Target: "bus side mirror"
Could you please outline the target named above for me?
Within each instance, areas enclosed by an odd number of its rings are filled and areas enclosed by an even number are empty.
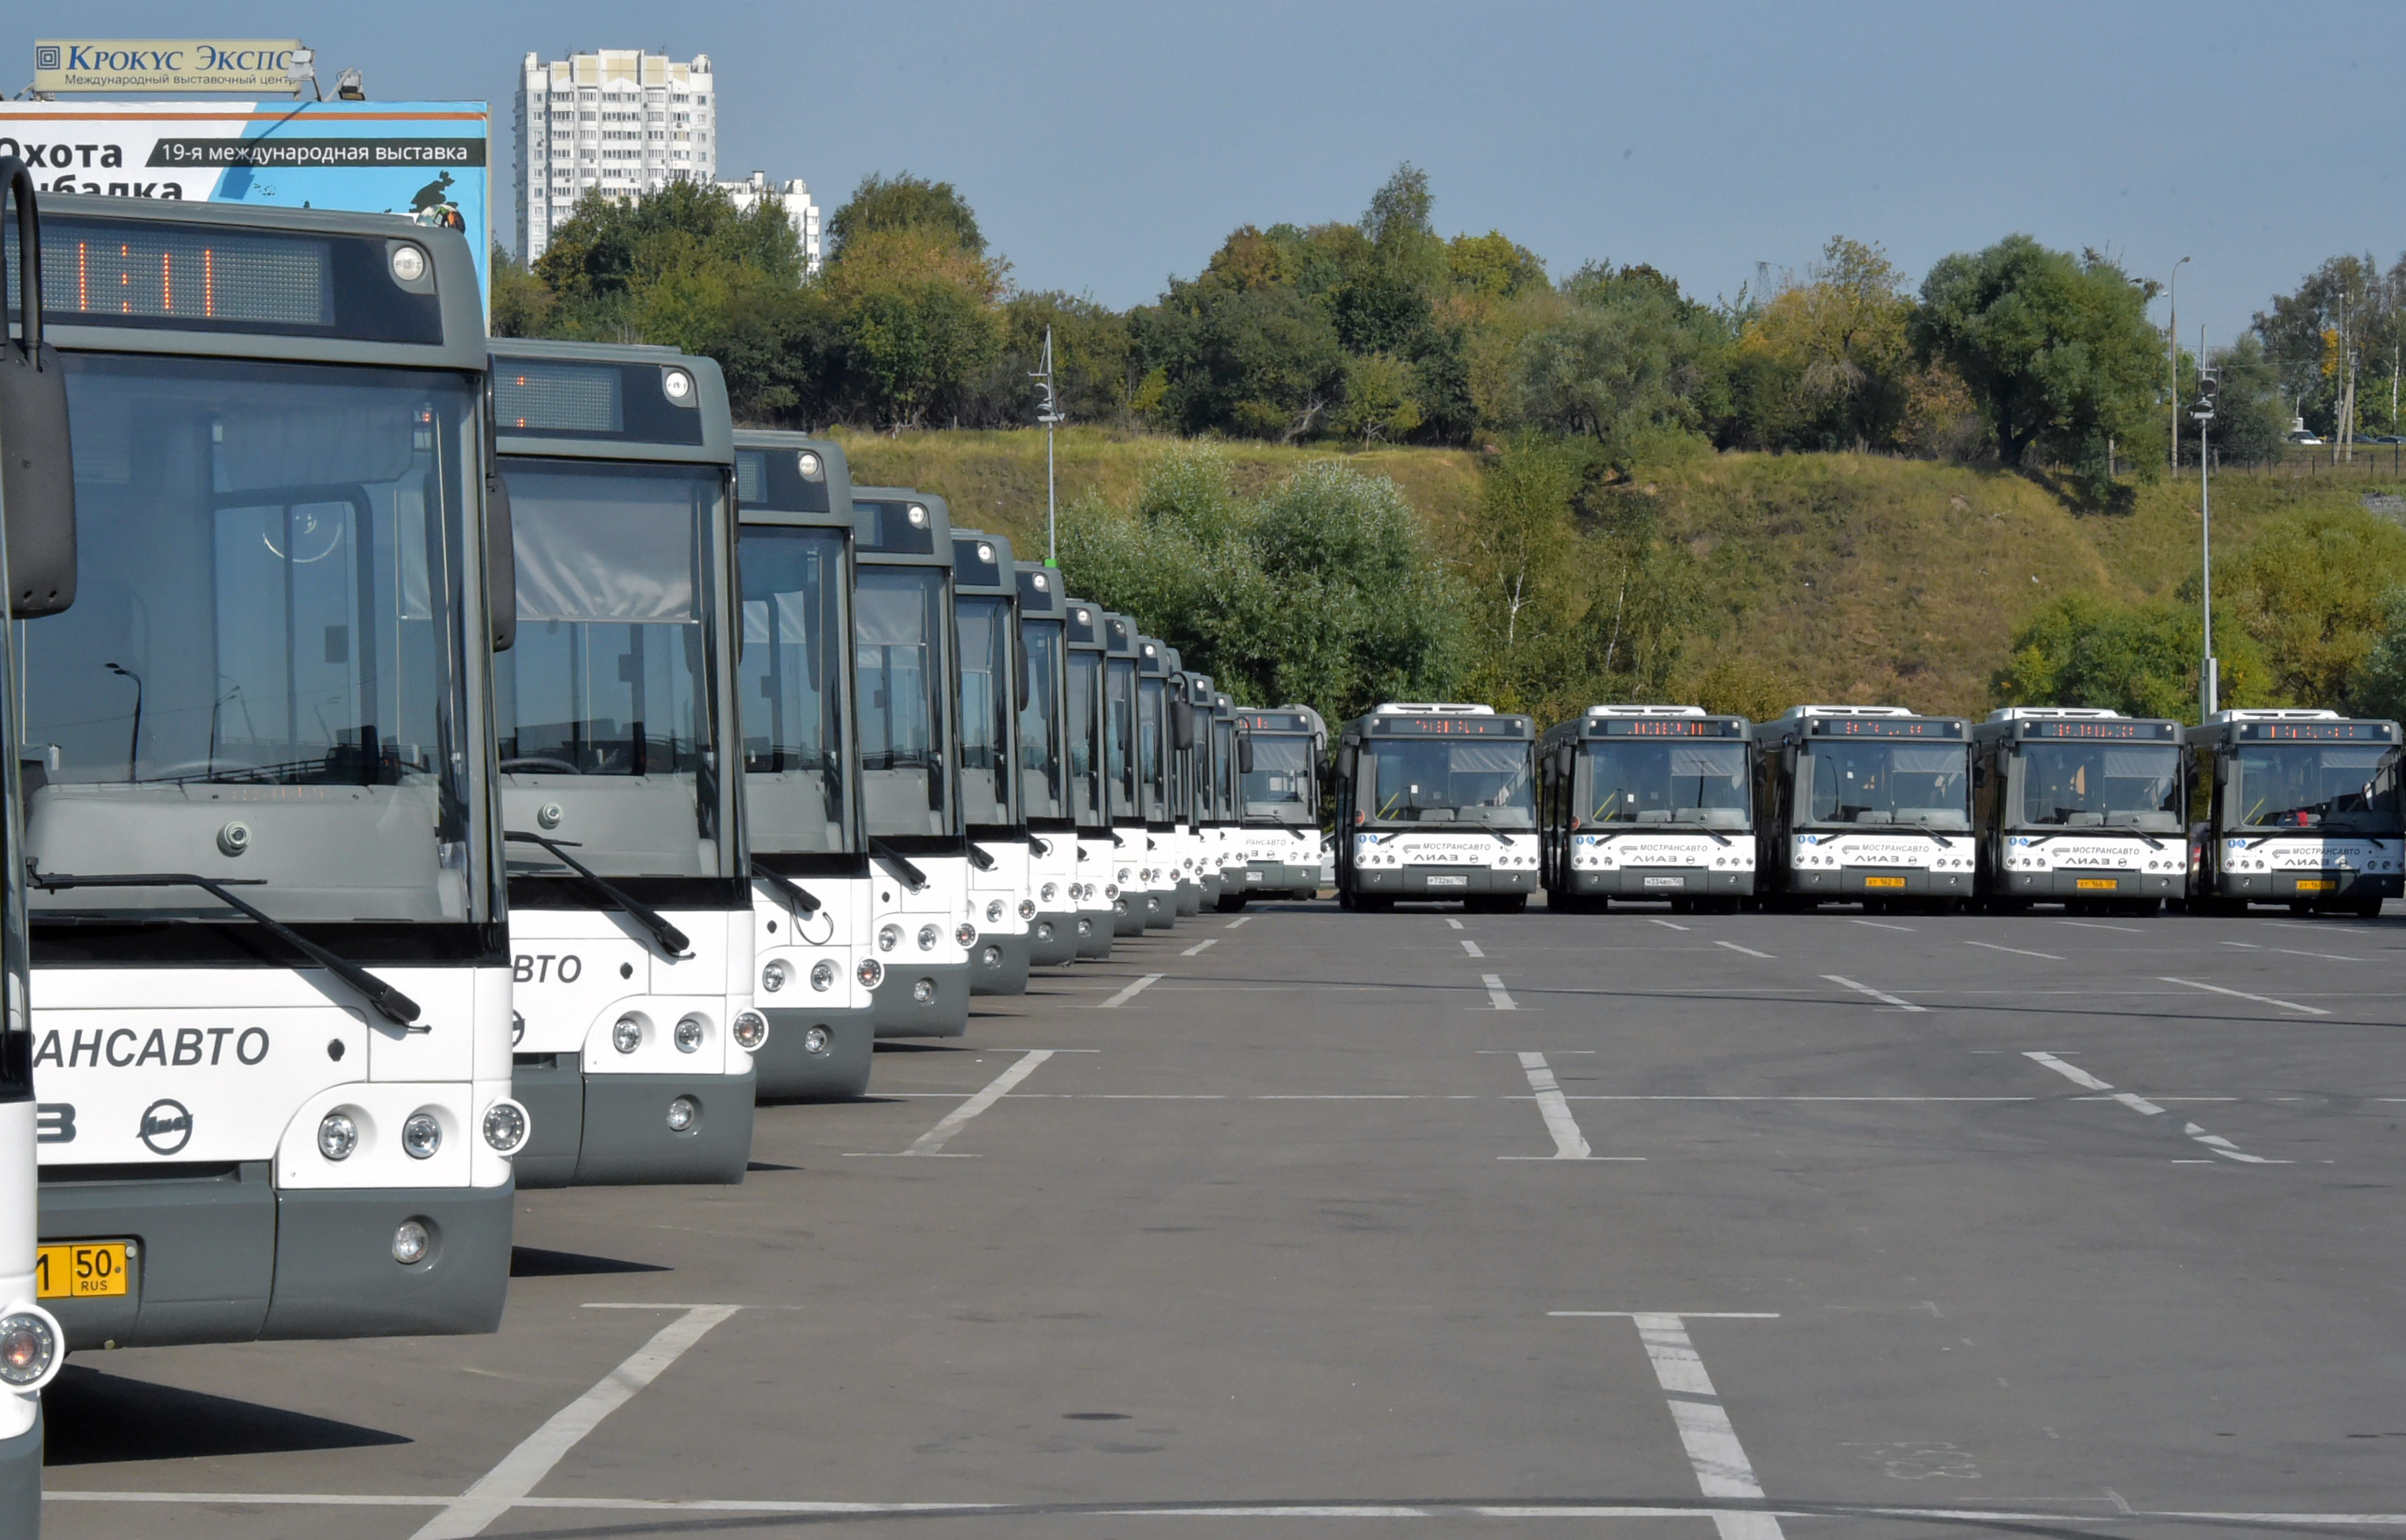
[[[1343,780],[1349,782],[1354,777],[1356,764],[1356,748],[1351,742],[1340,744],[1336,759],[1337,775]]]
[[[1188,701],[1173,700],[1170,704],[1170,719],[1171,745],[1176,751],[1191,750],[1194,741],[1194,709]]]
[[[1237,738],[1235,751],[1238,770],[1241,773],[1253,773],[1254,770],[1254,759],[1253,743],[1250,734]]]
[[[1567,780],[1572,774],[1575,749],[1571,743],[1565,742],[1557,748],[1554,756],[1554,769],[1557,779]]]
[[[486,479],[488,601],[491,629],[491,650],[496,653],[509,651],[514,644],[517,618],[514,539],[510,500],[505,480],[496,465],[488,465]]]
[[[1024,635],[1012,637],[1013,664],[1016,710],[1023,713],[1028,709],[1031,692],[1031,668]]]
[[[68,609],[76,596],[77,560],[75,491],[65,376],[59,357],[43,342],[39,228],[35,182],[23,162],[13,156],[0,159],[0,199],[13,192],[16,204],[20,340],[11,344],[0,333],[0,508],[5,508],[9,615],[23,620]]]

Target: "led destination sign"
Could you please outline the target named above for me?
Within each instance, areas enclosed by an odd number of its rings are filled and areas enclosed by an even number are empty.
[[[1811,720],[1811,735],[1818,737],[1869,737],[1960,740],[1965,734],[1961,720],[1898,717],[1818,717]]]
[[[1299,713],[1276,712],[1241,713],[1235,718],[1237,726],[1257,732],[1306,732],[1311,730],[1309,721]]]
[[[1745,736],[1741,718],[1618,718],[1592,719],[1589,725],[1589,737],[1672,738],[1717,737],[1734,738]]]
[[[2035,721],[2024,724],[2024,737],[2034,739],[2060,739],[2127,742],[2150,741],[2172,741],[2177,737],[2177,725],[2168,721],[2073,719]]]
[[[2239,725],[2238,737],[2243,742],[2386,742],[2395,741],[2399,728],[2387,722],[2326,720],[2322,721],[2251,722]]]
[[[1531,719],[1523,716],[1390,716],[1374,718],[1367,727],[1373,736],[1475,736],[1527,739],[1532,736]]]

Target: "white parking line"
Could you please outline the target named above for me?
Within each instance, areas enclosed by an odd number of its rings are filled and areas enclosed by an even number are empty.
[[[1247,915],[1231,920],[1224,928],[1230,929],[1236,928],[1250,922],[1254,916]]]
[[[1465,928],[1462,921],[1457,918],[1448,917],[1446,922],[1451,928],[1458,931]]]
[[[2045,1052],[2026,1051],[2025,1056],[2088,1089],[2099,1092],[2145,1117],[2170,1116],[2165,1108],[2137,1095],[2120,1091],[2087,1071]],[[2273,1160],[2246,1153],[2227,1139],[2208,1133],[2193,1123],[2183,1123],[2182,1133],[2227,1159],[2244,1164],[2292,1164],[2285,1160]]]
[[[1568,1108],[1558,1082],[1542,1053],[1522,1052],[1518,1056],[1530,1084],[1546,1126],[1555,1144],[1554,1159],[1588,1160],[1592,1151]]]
[[[2317,1015],[2331,1014],[2328,1010],[2269,996],[2246,993],[2191,980],[2169,976],[2158,976],[2161,982],[2171,982],[2201,991],[2210,992],[2288,1010]]]
[[[1967,940],[1966,944],[1989,950],[2047,960],[2062,961],[2067,959],[2056,954]]]
[[[1718,1393],[1685,1327],[1686,1317],[1678,1313],[1551,1311],[1552,1317],[1622,1317],[1635,1323],[1704,1497],[1762,1502],[1765,1496]],[[1772,1512],[1717,1510],[1712,1513],[1719,1540],[1784,1540],[1784,1532]],[[1769,1314],[1700,1315],[1693,1319],[1778,1319]]]
[[[1691,927],[1663,919],[1648,916],[1649,922],[1679,931],[1688,931]]]
[[[1465,949],[1467,955],[1474,958],[1484,958],[1485,954],[1478,943],[1474,940],[1465,938],[1461,940],[1461,944]]]
[[[1121,1007],[1145,989],[1166,976],[1160,972],[1142,976],[1118,992],[1099,1005],[1097,1009],[1113,1009]]]
[[[1915,1012],[1923,1012],[1924,1008],[1839,975],[1821,975],[1824,979],[1870,996],[1901,1010]]]
[[[1716,945],[1742,954],[1765,960],[1776,960],[1772,954],[1723,940],[1715,941]]]
[[[2057,920],[2058,924],[2083,928],[2102,929],[2132,934],[2146,934],[2142,928],[2073,920]]]
[[[1912,933],[1914,928],[1857,918],[1851,919],[1850,923],[1875,927],[1908,933]]]
[[[1182,953],[1182,956],[1195,956],[1212,946],[1217,944],[1217,939],[1204,940]]]
[[[660,1375],[709,1331],[742,1308],[731,1305],[693,1305],[577,1399],[553,1416],[468,1490],[416,1532],[413,1540],[469,1540],[530,1495],[559,1461],[603,1420]]]
[[[907,1156],[932,1156],[940,1153],[944,1144],[970,1121],[993,1106],[1054,1054],[1054,1049],[1030,1050],[977,1094],[942,1119],[901,1153]]]
[[[1498,1010],[1513,1010],[1517,1009],[1516,1004],[1506,989],[1499,975],[1486,974],[1481,976],[1482,982],[1488,991],[1493,1008]]]

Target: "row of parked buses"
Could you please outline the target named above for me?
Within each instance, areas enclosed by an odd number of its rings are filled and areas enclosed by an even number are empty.
[[[39,208],[22,165],[0,161],[14,197],[0,410],[10,624],[0,628],[0,1534],[33,1532],[39,1497],[39,1392],[71,1348],[491,1331],[503,1305],[517,1187],[743,1180],[757,1097],[831,1098],[863,1091],[877,1038],[963,1034],[972,996],[1024,991],[1030,968],[1109,957],[1115,940],[1318,884],[1321,720],[1308,709],[1247,710],[1169,648],[913,489],[852,486],[840,447],[792,434],[735,431],[717,365],[667,349],[488,339],[463,238],[396,218],[60,196]]]
[[[1338,902],[1351,909],[1386,909],[1397,900],[1463,900],[1469,908],[1519,909],[1541,887],[1556,908],[1602,908],[1616,900],[1667,902],[1676,910],[1803,907],[1821,903],[2013,912],[2041,903],[2125,913],[2155,913],[2170,903],[2210,913],[2262,903],[2371,916],[2401,891],[2400,726],[2308,709],[2229,710],[2196,726],[2083,708],[2006,708],[1979,722],[1883,706],[1801,705],[1766,723],[1676,705],[1598,705],[1539,734],[1532,719],[1477,705],[1392,703],[1343,726],[1335,751]]]

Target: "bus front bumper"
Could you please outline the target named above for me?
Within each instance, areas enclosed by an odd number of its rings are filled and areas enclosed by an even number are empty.
[[[1420,900],[1441,901],[1472,896],[1525,895],[1537,891],[1537,873],[1535,868],[1509,869],[1468,868],[1451,869],[1433,868],[1356,868],[1352,871],[1352,883],[1357,894],[1409,901]]]
[[[1247,894],[1274,893],[1291,893],[1305,896],[1316,896],[1320,885],[1320,869],[1317,863],[1253,861],[1244,869],[1242,887]]]
[[[971,966],[967,962],[912,965],[899,961],[886,967],[884,979],[872,993],[872,1017],[877,1039],[965,1036],[968,1027]],[[927,985],[923,1000],[919,985]]]
[[[191,1176],[44,1180],[38,1192],[41,1241],[124,1240],[133,1243],[126,1294],[43,1300],[64,1327],[68,1349],[259,1340],[483,1334],[499,1326],[510,1269],[515,1188],[386,1188],[276,1190],[264,1160]],[[391,1255],[397,1229],[412,1220],[426,1228],[432,1243],[421,1261],[403,1265]]]
[[[2406,875],[2385,873],[2370,873],[2345,869],[2218,873],[2215,881],[2217,896],[2241,902],[2292,904],[2296,903],[2353,904],[2376,898],[2388,899],[2401,897],[2401,883],[2406,883]]]
[[[871,1007],[824,1010],[761,1008],[771,1027],[767,1041],[752,1055],[756,1077],[756,1095],[761,1101],[825,1101],[858,1097],[870,1082],[875,1032]],[[809,1040],[814,1029],[826,1034],[821,1052],[812,1053]]]
[[[2072,869],[2045,871],[2000,871],[1990,873],[1986,890],[1992,896],[2031,901],[2057,901],[2181,898],[2187,895],[2187,879],[2184,871],[2150,872],[2117,869]]]
[[[1607,870],[1570,870],[1566,892],[1575,897],[1622,897],[1632,899],[1675,899],[1703,897],[1751,895],[1756,889],[1752,869],[1733,870],[1703,868],[1631,868]]]
[[[1078,914],[1075,927],[1077,956],[1082,961],[1106,960],[1111,956],[1116,929],[1117,909],[1108,910],[1082,910]]]
[[[1806,869],[1790,871],[1784,891],[1811,900],[1836,902],[1875,901],[1885,898],[1967,899],[1974,891],[1974,873],[1970,870],[1840,869]]]
[[[528,1145],[515,1161],[519,1185],[529,1188],[644,1184],[737,1184],[743,1182],[749,1158],[757,1074],[749,1061],[738,1075],[587,1074],[573,1054],[529,1055],[514,1067],[513,1095],[528,1110],[531,1125]],[[681,1100],[693,1104],[689,1126],[677,1130],[670,1123],[673,1104]]]
[[[1026,991],[1032,942],[1027,931],[1011,935],[983,935],[971,950],[969,967],[970,995],[975,996],[1024,995]]]
[[[1030,924],[1028,961],[1030,966],[1051,967],[1072,963],[1080,954],[1079,912],[1073,911],[1040,911]]]

